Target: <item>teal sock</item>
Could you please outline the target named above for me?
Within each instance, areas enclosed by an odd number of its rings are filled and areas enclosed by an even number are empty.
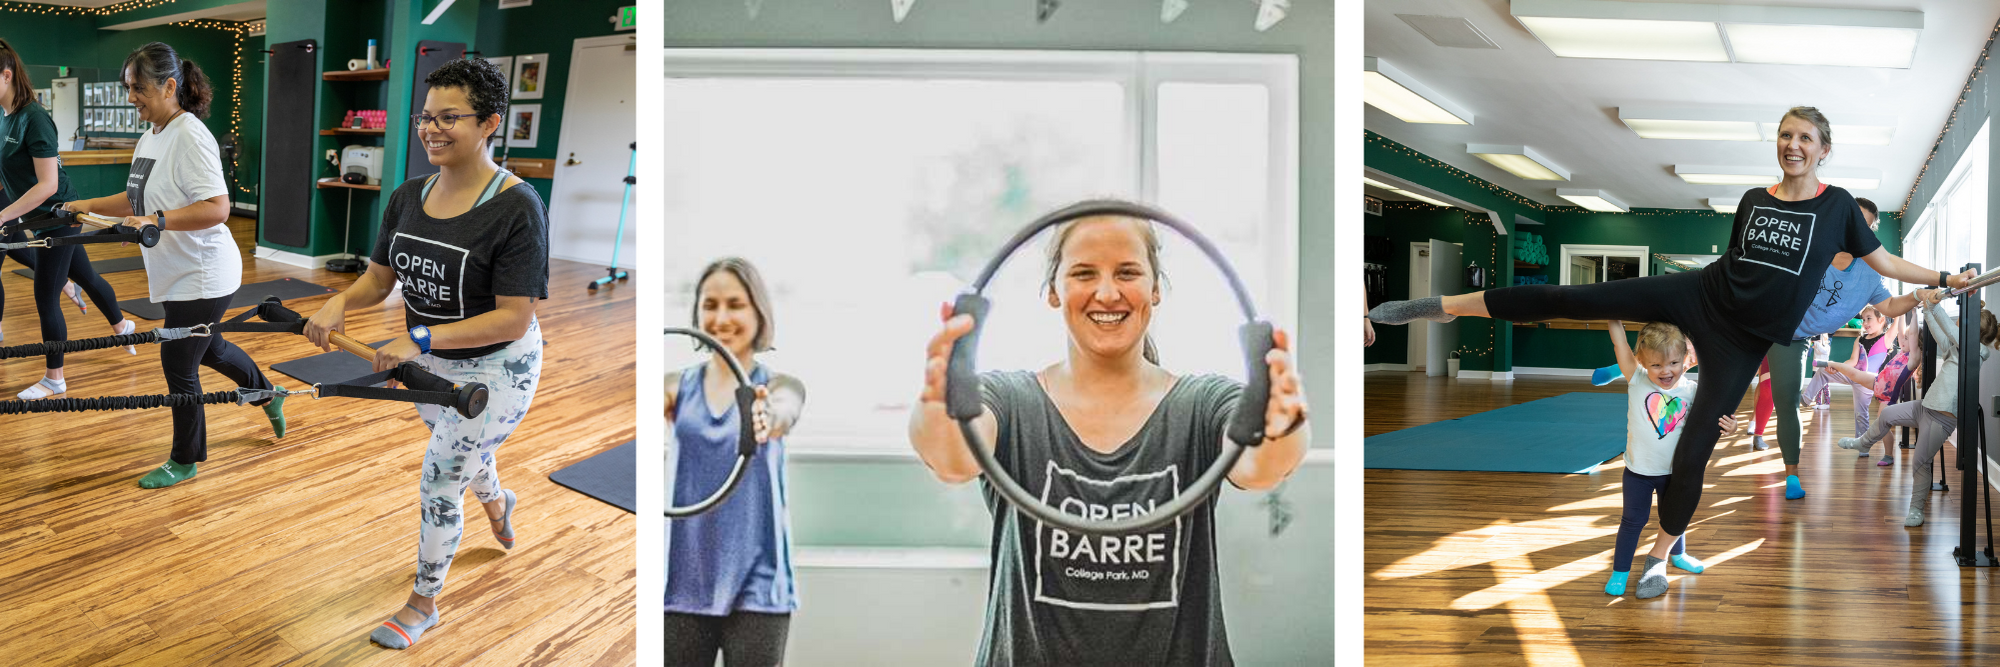
[[[1786,486],[1785,498],[1789,499],[1802,499],[1805,495],[1801,483],[1796,475],[1788,475],[1785,482]]]
[[[1683,553],[1671,555],[1669,561],[1673,566],[1688,572],[1697,574],[1702,573],[1705,569],[1705,564],[1697,559]]]
[[[1604,589],[1607,595],[1622,596],[1625,592],[1629,575],[1629,571],[1623,572],[1614,571],[1611,576]]]

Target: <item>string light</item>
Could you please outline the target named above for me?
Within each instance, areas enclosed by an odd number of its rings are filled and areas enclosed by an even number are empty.
[[[260,22],[228,22],[203,19],[175,22],[171,26],[221,30],[231,33],[233,38],[231,81],[231,112],[229,133],[237,136],[240,143],[242,137],[243,73],[246,55],[244,48],[246,38],[255,30],[261,27]],[[232,157],[231,169],[240,170],[240,159],[242,151],[238,149]]]
[[[173,4],[177,0],[130,0],[100,7],[79,7],[0,0],[0,11],[23,13],[50,16],[109,16],[120,13],[167,6]]]
[[[1924,180],[1947,136],[1956,126],[1960,113],[1971,100],[1971,94],[1979,80],[1993,47],[1996,37],[2000,37],[2000,22],[1996,24],[1975,62],[1975,66],[1966,81],[1947,121],[1941,129],[1903,204],[1903,211],[1907,213],[1917,194],[1925,184]],[[1994,110],[1988,109],[1989,117]]]

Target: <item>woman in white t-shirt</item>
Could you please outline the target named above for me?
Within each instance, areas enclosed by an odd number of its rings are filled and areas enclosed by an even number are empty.
[[[152,128],[137,140],[125,193],[67,203],[68,210],[111,216],[128,216],[132,226],[158,225],[163,231],[157,247],[142,249],[151,301],[164,305],[166,328],[221,322],[242,277],[241,252],[226,225],[230,208],[216,140],[200,119],[206,116],[213,93],[208,79],[194,62],[183,59],[165,43],[154,42],[134,50],[125,60],[121,76],[131,104]],[[208,366],[243,388],[266,389],[274,387],[247,353],[217,334],[160,343],[160,353],[169,393],[201,394],[200,366]],[[205,417],[202,406],[172,408],[173,435],[171,459],[139,480],[142,488],[161,488],[194,477],[197,463],[206,459]],[[261,403],[278,437],[284,436],[283,395]]]

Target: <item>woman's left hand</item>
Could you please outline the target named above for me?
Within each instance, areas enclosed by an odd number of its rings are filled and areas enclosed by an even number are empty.
[[[776,436],[773,432],[773,422],[769,410],[769,389],[763,385],[758,385],[755,389],[756,399],[752,407],[754,437],[759,444],[767,443]]]
[[[1270,394],[1266,410],[1265,425],[1265,437],[1269,440],[1279,439],[1291,433],[1306,419],[1307,406],[1301,379],[1296,369],[1290,350],[1290,336],[1284,329],[1275,329],[1273,335],[1274,348],[1266,356],[1270,377]]]
[[[394,368],[403,363],[414,359],[423,353],[409,336],[405,335],[378,349],[373,360],[373,366],[374,372],[379,372]]]
[[[133,215],[125,218],[125,224],[136,229],[141,229],[146,226],[158,226],[158,222],[154,216]]]

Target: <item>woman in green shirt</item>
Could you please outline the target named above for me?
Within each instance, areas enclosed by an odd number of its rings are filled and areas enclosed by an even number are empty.
[[[0,39],[0,186],[10,203],[0,210],[0,223],[11,223],[35,212],[51,212],[60,204],[77,199],[60,165],[59,141],[53,118],[34,100],[33,89],[23,58],[6,42]],[[59,301],[67,283],[74,281],[98,306],[115,334],[133,333],[136,324],[124,319],[111,286],[96,273],[81,245],[37,249],[33,290],[43,342],[68,340],[68,332]],[[17,394],[23,400],[39,399],[67,392],[62,353],[46,354],[46,372],[38,383]],[[81,232],[74,226],[65,226],[38,232],[41,238],[68,236]]]

